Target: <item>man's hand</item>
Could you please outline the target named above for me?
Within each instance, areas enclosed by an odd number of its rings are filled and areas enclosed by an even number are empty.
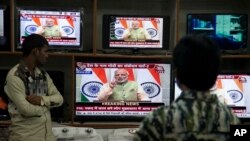
[[[137,96],[138,100],[143,101],[151,101],[147,94],[143,93],[137,93]]]
[[[116,81],[114,80],[110,82],[109,86],[112,90],[116,85]]]
[[[33,94],[26,97],[26,99],[27,101],[34,105],[41,105],[41,102],[42,98],[43,97],[39,96]]]

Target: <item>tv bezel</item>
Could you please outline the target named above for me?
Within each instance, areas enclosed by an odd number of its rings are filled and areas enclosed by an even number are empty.
[[[74,121],[79,122],[98,121],[103,121],[122,122],[130,121],[138,122],[142,121],[145,116],[137,116],[127,115],[129,116],[123,115],[103,115],[105,116],[99,115],[76,115],[76,97],[76,93],[75,89],[76,85],[76,62],[95,63],[126,63],[130,64],[135,63],[142,63],[146,64],[150,63],[161,64],[169,64],[170,66],[170,77],[169,94],[170,98],[169,103],[170,101],[169,106],[172,102],[174,97],[173,96],[171,91],[173,79],[173,65],[171,61],[167,61],[163,59],[143,59],[141,58],[135,61],[134,59],[129,58],[117,60],[112,60],[112,58],[86,58],[84,59],[76,58],[74,62],[74,94],[73,109],[73,113]],[[147,104],[147,102],[140,102],[141,105]],[[160,106],[165,104],[163,103],[154,103],[159,105]],[[95,102],[90,102],[90,104],[95,104]]]
[[[111,49],[118,50],[122,49],[131,50],[166,50],[166,51],[170,49],[170,16],[164,15],[134,15],[116,14],[118,15],[112,14],[104,14],[102,18],[103,18],[102,22],[103,36],[102,41],[103,49]],[[109,42],[110,44],[110,28],[111,18],[113,17],[133,17],[138,18],[136,17],[154,18],[163,18],[162,41],[162,46],[161,48],[149,47],[114,47],[110,47]]]
[[[80,45],[69,45],[71,46],[65,45],[50,45],[49,47],[49,51],[54,52],[79,52],[83,51],[84,47],[83,38],[84,27],[83,23],[84,17],[84,8],[80,7],[63,8],[61,7],[37,7],[23,6],[19,6],[21,7],[16,7],[16,33],[17,31],[15,38],[16,36],[16,44],[15,49],[18,51],[22,50],[20,39],[21,35],[20,26],[21,21],[20,20],[20,11],[23,10],[40,11],[50,11],[61,12],[59,11],[66,12],[80,12],[80,29],[79,33],[80,33],[79,37],[80,41]]]
[[[224,12],[225,13],[221,12],[221,13],[216,12],[214,13],[188,13],[186,16],[186,34],[194,34],[196,33],[191,33],[189,30],[189,25],[190,25],[188,16],[189,18],[190,14],[191,16],[194,15],[205,15],[209,16],[224,15],[244,15],[246,18],[246,28],[245,41],[246,45],[244,47],[237,49],[221,49],[222,53],[227,53],[227,51],[229,51],[228,53],[240,53],[236,51],[239,51],[244,50],[248,48],[248,22],[249,22],[248,19],[248,14],[246,13],[240,13]]]

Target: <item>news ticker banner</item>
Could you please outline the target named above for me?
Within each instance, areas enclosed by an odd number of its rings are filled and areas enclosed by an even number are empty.
[[[248,112],[247,111],[247,107],[243,106],[237,106],[233,107],[229,107],[232,109],[233,113],[235,113],[238,117],[243,118],[249,118],[250,117],[250,113]]]
[[[137,116],[142,116],[146,115],[153,110],[162,105],[165,105],[162,103],[152,103],[134,102],[129,101],[125,102],[101,102],[83,103],[76,103],[75,106],[75,114],[77,115],[90,116],[97,115],[110,116],[115,115],[115,116],[119,115],[128,116],[135,115],[133,116],[139,115]]]
[[[230,141],[249,141],[250,139],[250,124],[244,124],[240,125],[230,125]]]
[[[80,45],[80,44],[77,40],[77,38],[72,38],[58,37],[49,37],[51,38],[46,37],[47,41],[51,44],[49,45]],[[27,36],[22,36],[21,38],[21,42],[23,42]]]
[[[148,47],[161,48],[162,45],[161,45],[160,41],[158,42],[153,41],[155,42],[149,42],[143,41],[139,42],[133,41],[112,41],[111,43],[110,41],[110,46],[113,47],[128,47],[126,46],[133,47],[139,47],[137,48],[144,47]]]

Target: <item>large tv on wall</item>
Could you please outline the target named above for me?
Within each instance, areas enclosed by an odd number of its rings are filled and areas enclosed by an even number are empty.
[[[83,47],[82,39],[83,27],[83,8],[47,8],[21,7],[17,7],[17,34],[16,38],[17,42],[17,50],[21,50],[21,45],[23,41],[28,35],[33,34],[40,34],[44,36],[48,41],[50,46],[50,50],[59,51],[82,51]]]
[[[248,14],[232,13],[197,13],[187,14],[187,34],[203,34],[208,36],[213,39],[219,44],[222,51],[222,52],[226,53],[231,51],[232,52],[239,52],[243,51],[247,48],[248,44],[247,42],[248,36]]]
[[[235,114],[244,121],[244,120],[249,122],[250,118],[250,73],[238,72],[223,72],[225,73],[220,73],[217,78],[215,85],[210,89],[211,93],[216,94],[221,102],[225,104],[232,109]],[[174,99],[177,99],[181,93],[181,91],[177,85],[176,81],[175,83],[175,88]]]
[[[9,12],[9,8],[8,6],[0,5],[0,51],[6,51],[10,50],[10,25],[9,23],[10,21],[9,16],[10,18]]]
[[[169,36],[170,16],[157,16],[135,15],[103,15],[103,49],[114,49],[118,50],[129,49],[135,51],[148,49],[157,50],[165,50],[169,49]],[[131,30],[137,24],[138,30]]]
[[[171,77],[171,65],[170,63],[155,61],[156,62],[134,61],[113,62],[105,61],[85,61],[77,60],[75,63],[75,94],[74,111],[75,121],[83,122],[89,120],[97,120],[128,121],[138,121],[143,119],[149,112],[158,107],[162,105],[170,105],[171,97],[170,93]],[[125,98],[128,93],[135,91],[135,89],[127,89],[123,91],[123,96],[125,96],[120,99],[103,101],[98,100],[98,96],[106,83],[110,83],[114,78],[114,71],[118,69],[126,69],[129,73],[128,80],[137,82],[139,86],[149,99],[144,101],[138,99],[128,100]]]

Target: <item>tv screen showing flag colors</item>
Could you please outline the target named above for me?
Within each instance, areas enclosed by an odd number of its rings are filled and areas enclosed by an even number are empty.
[[[99,116],[134,117],[142,117],[146,115],[151,111],[161,105],[170,105],[170,94],[171,72],[171,64],[151,63],[96,63],[76,62],[75,66],[75,116]],[[103,101],[99,101],[98,96],[100,92],[103,88],[105,84],[108,84],[114,80],[115,71],[119,69],[125,69],[128,73],[128,81],[133,81],[138,83],[138,87],[141,87],[143,92],[146,94],[149,99],[145,101],[142,101],[138,99],[131,100],[127,100],[122,98],[120,99]],[[133,91],[133,88],[130,91],[122,93],[125,95]]]
[[[25,38],[27,36],[31,34],[40,34],[44,36],[48,41],[50,46],[54,47],[54,48],[58,47],[58,48],[63,46],[64,48],[73,49],[77,49],[81,48],[81,15],[81,11],[75,10],[56,11],[56,10],[52,11],[46,10],[34,10],[20,9],[19,12],[20,35],[19,40],[19,44],[21,44]]]
[[[104,15],[103,18],[103,38],[104,48],[133,48],[156,49],[167,49],[169,46],[169,21],[170,21],[168,16],[143,16],[136,15],[138,16],[120,15]]]
[[[238,117],[243,118],[250,118],[250,76],[249,74],[226,73],[228,74],[222,74],[218,75],[215,85],[210,89],[211,94],[216,94],[221,102],[224,104],[228,105]],[[181,93],[181,91],[177,85],[176,81],[175,84],[175,99],[177,99]]]

